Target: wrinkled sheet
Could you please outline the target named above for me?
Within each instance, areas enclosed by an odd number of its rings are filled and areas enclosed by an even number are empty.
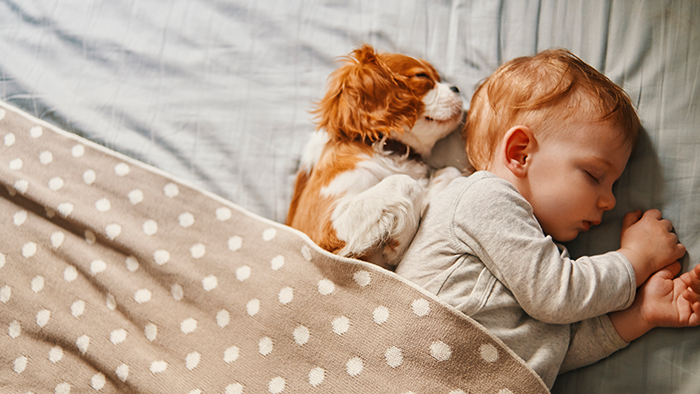
[[[270,219],[283,222],[302,148],[314,126],[309,111],[322,95],[328,74],[335,68],[335,60],[366,41],[381,50],[406,53],[431,61],[445,79],[459,87],[467,104],[477,84],[504,61],[551,47],[566,47],[622,85],[637,106],[646,131],[631,162],[617,187],[618,206],[604,217],[604,223],[569,245],[573,254],[595,253],[617,248],[621,216],[629,210],[660,208],[689,251],[682,261],[685,269],[700,263],[700,132],[700,90],[697,83],[700,72],[700,4],[691,0],[635,1],[588,0],[492,1],[257,1],[56,1],[37,2],[1,1],[0,11],[0,98],[48,122],[166,171]],[[695,393],[700,385],[700,330],[656,330],[604,361],[561,377],[553,392],[582,393]],[[455,139],[438,147],[437,162],[463,165],[463,154]]]

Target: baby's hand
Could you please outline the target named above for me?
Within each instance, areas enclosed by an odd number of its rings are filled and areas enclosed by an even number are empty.
[[[673,227],[670,221],[661,218],[661,212],[655,209],[646,211],[642,216],[641,211],[631,212],[624,217],[621,234],[621,252],[627,257],[635,270],[637,286],[641,285],[653,273],[680,259],[685,253],[685,247],[678,242],[678,238],[672,231]]]
[[[674,279],[682,267],[679,262],[675,262],[652,275],[638,290],[634,302],[630,308],[610,313],[609,316],[614,327],[622,339],[628,342],[638,338],[654,327],[687,327],[700,325],[700,264],[692,270]]]
[[[676,262],[654,274],[649,279],[639,290],[633,306],[631,308],[639,307],[640,315],[645,322],[651,327],[683,327],[700,325],[700,264],[692,270],[674,279],[682,267]]]

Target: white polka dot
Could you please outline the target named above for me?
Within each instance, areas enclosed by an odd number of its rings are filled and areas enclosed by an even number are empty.
[[[234,236],[228,239],[228,247],[231,251],[235,251],[241,248],[242,244],[242,238],[238,236]]]
[[[167,362],[160,360],[162,361],[156,361],[152,362],[149,369],[154,374],[162,373],[166,370],[168,366]]]
[[[6,303],[10,300],[11,296],[11,288],[8,286],[10,285],[6,285],[1,288],[0,289],[0,302],[5,303]]]
[[[41,328],[45,327],[48,323],[50,319],[51,315],[51,311],[45,309],[40,311],[39,311],[36,316],[36,324]]]
[[[42,151],[39,156],[40,163],[44,165],[46,165],[50,164],[53,160],[53,156],[52,152],[48,151]]]
[[[6,262],[6,256],[2,253],[0,253],[0,268],[3,268],[5,266]]]
[[[45,282],[44,278],[41,276],[35,276],[30,283],[31,289],[34,293],[38,293],[44,288]]]
[[[140,189],[135,189],[128,193],[128,197],[132,205],[134,205],[138,204],[143,201],[144,197],[143,193]]]
[[[71,282],[77,279],[78,279],[78,271],[74,266],[70,265],[64,270],[63,271],[63,279],[67,282]]]
[[[15,321],[11,322],[8,328],[8,334],[11,338],[15,339],[21,335],[21,327],[19,322],[15,320]]]
[[[305,345],[309,341],[310,337],[310,333],[308,328],[304,326],[299,326],[294,330],[293,335],[294,339],[297,344],[301,346]]]
[[[58,205],[57,209],[58,213],[64,217],[68,216],[72,213],[74,208],[73,204],[69,203],[62,203]]]
[[[103,199],[98,200],[95,204],[96,209],[100,212],[106,212],[110,210],[111,208],[111,204],[109,200],[105,198],[101,198]]]
[[[324,381],[325,377],[325,370],[319,367],[317,367],[312,369],[309,373],[309,384],[310,384],[314,387],[318,386]]]
[[[248,279],[250,277],[251,273],[251,269],[249,266],[245,265],[241,267],[239,267],[236,271],[236,277],[239,281],[243,281]]]
[[[125,163],[119,163],[114,167],[114,171],[116,175],[120,176],[124,176],[128,174],[130,171],[130,167]]]
[[[280,255],[278,255],[271,260],[271,268],[276,271],[280,269],[284,265],[285,261],[284,256]]]
[[[30,136],[35,139],[41,137],[43,133],[43,130],[41,126],[35,126],[30,129]]]
[[[327,279],[323,279],[319,281],[317,285],[319,293],[323,295],[329,295],[334,292],[335,288],[335,286],[333,282]]]
[[[106,263],[102,260],[95,260],[90,263],[90,270],[93,275],[96,275],[105,271],[107,267]]]
[[[276,235],[276,231],[277,232],[275,228],[269,228],[263,232],[262,236],[265,241],[269,241],[273,239]]]
[[[428,301],[424,299],[417,299],[413,301],[412,305],[412,309],[415,315],[422,317],[426,316],[430,311],[430,306]]]
[[[252,299],[246,304],[246,308],[248,315],[253,316],[254,316],[259,312],[260,308],[260,300],[258,299]]]
[[[170,198],[172,198],[178,195],[179,194],[179,190],[178,186],[173,183],[169,183],[164,186],[163,191],[166,196]]]
[[[402,352],[399,348],[395,347],[390,347],[385,353],[385,358],[387,363],[390,367],[395,368],[399,367],[403,362],[403,357]]]
[[[191,371],[197,367],[201,359],[201,357],[200,353],[196,352],[192,352],[187,355],[186,360],[186,368]]]
[[[28,181],[24,179],[20,179],[15,182],[13,186],[16,191],[22,194],[26,193],[28,189],[29,185]]]
[[[22,254],[25,258],[29,258],[33,256],[34,256],[37,251],[37,244],[33,242],[29,242],[25,244],[24,244],[22,248]]]
[[[26,222],[28,215],[27,211],[26,210],[22,210],[17,212],[13,215],[13,222],[15,226],[20,226]]]
[[[290,287],[286,287],[282,289],[281,289],[278,295],[278,298],[279,302],[285,305],[290,303],[293,299],[293,289]]]
[[[110,333],[110,341],[115,345],[121,344],[122,343],[126,340],[127,336],[128,335],[126,330],[122,329],[118,329],[113,331]]]
[[[16,142],[16,138],[14,134],[13,133],[9,133],[5,135],[4,139],[4,143],[7,147],[11,146]]]
[[[221,327],[222,328],[227,327],[230,322],[230,313],[226,310],[222,310],[217,313],[216,317],[217,325]]]
[[[166,263],[170,260],[170,255],[168,251],[164,250],[158,250],[154,252],[154,260],[158,265],[162,265]]]
[[[79,350],[82,354],[86,354],[87,351],[90,343],[91,339],[90,337],[86,335],[81,335],[76,341],[76,345]]]
[[[310,250],[308,246],[304,245],[301,248],[301,252],[303,257],[308,261],[311,261],[312,257],[311,251]]]
[[[269,382],[268,387],[268,391],[272,394],[278,394],[283,392],[285,388],[286,383],[284,379],[280,377],[275,377]]]
[[[452,352],[450,347],[446,344],[440,341],[435,341],[430,346],[430,350],[431,354],[436,360],[440,361],[444,361],[448,360],[451,356]]]
[[[148,220],[142,225],[143,231],[146,235],[151,236],[155,234],[158,230],[158,223],[153,220]]]
[[[10,170],[17,171],[21,169],[23,165],[23,161],[19,158],[13,159],[15,160],[10,161],[9,166]]]
[[[333,320],[332,324],[333,330],[333,332],[339,335],[346,333],[349,329],[350,324],[350,320],[346,317],[344,315]]]
[[[71,385],[65,382],[64,382],[57,385],[54,390],[54,394],[69,394],[71,390]]]
[[[205,277],[202,281],[202,285],[204,290],[206,291],[210,291],[214,289],[218,286],[218,280],[216,276],[212,275]]]
[[[115,297],[110,293],[108,293],[106,297],[106,303],[105,301],[106,306],[108,309],[113,311],[117,309],[116,308],[117,306]]]
[[[259,342],[258,347],[259,353],[264,356],[266,356],[270,354],[273,350],[273,342],[271,338],[267,337],[263,337]]]
[[[135,257],[131,256],[127,256],[125,260],[125,264],[128,271],[132,272],[132,273],[138,270],[139,266],[140,266],[138,261]]]
[[[62,178],[58,177],[54,177],[49,180],[49,181],[48,185],[51,190],[56,191],[60,190],[64,185],[64,181]]]
[[[106,236],[108,239],[113,240],[118,236],[121,234],[122,229],[120,225],[118,224],[110,224],[105,227],[105,232]]]
[[[94,245],[97,240],[97,235],[91,230],[85,230],[85,242],[89,243],[87,244],[90,245]]]
[[[388,320],[389,316],[389,311],[387,307],[383,306],[378,306],[373,312],[373,319],[375,323],[380,325],[384,323]]]
[[[104,374],[100,373],[96,373],[91,379],[91,387],[96,390],[100,390],[104,387],[106,383],[106,379]]]
[[[76,300],[71,306],[71,314],[76,318],[80,317],[84,312],[85,310],[85,306],[86,306],[85,302],[81,300]]]
[[[228,385],[225,389],[225,394],[242,394],[243,392],[243,387],[242,385],[238,383]]]
[[[192,333],[193,332],[197,329],[198,321],[192,318],[188,318],[181,322],[180,328],[183,333],[188,334]]]
[[[221,207],[217,209],[216,209],[215,213],[216,217],[219,221],[226,221],[230,219],[232,214],[231,210],[229,208],[225,207]]]
[[[496,394],[515,394],[512,391],[506,388],[507,389],[502,389]]]
[[[74,157],[81,157],[84,155],[85,151],[85,149],[83,145],[78,144],[78,145],[73,146],[71,150],[71,155]]]
[[[122,363],[116,368],[115,372],[119,380],[125,383],[127,379],[129,374],[129,369],[130,369],[128,365]]]
[[[56,363],[62,360],[64,353],[62,348],[58,346],[57,346],[50,348],[49,355],[49,359],[52,363]]]
[[[178,301],[181,301],[184,297],[184,290],[182,286],[178,284],[175,284],[171,286],[171,294],[174,299]]]
[[[140,289],[135,292],[134,299],[138,304],[142,304],[151,300],[152,296],[152,292],[147,289]]]
[[[346,364],[346,371],[350,376],[355,377],[361,373],[363,369],[363,361],[361,358],[357,357],[352,357]]]
[[[235,361],[238,359],[240,351],[236,346],[232,346],[228,348],[227,348],[224,353],[224,360],[226,363],[230,363]]]
[[[356,283],[362,287],[368,286],[371,281],[372,281],[372,277],[369,272],[365,271],[357,271],[352,277]]]
[[[83,179],[84,183],[88,185],[92,185],[95,182],[96,178],[96,174],[94,170],[90,169],[87,169],[83,174]]]
[[[181,227],[186,228],[190,227],[194,224],[195,220],[194,216],[190,213],[189,212],[185,212],[178,217],[178,220]]]
[[[13,370],[15,373],[20,374],[25,370],[28,363],[28,358],[24,356],[22,356],[14,360],[13,365]]]
[[[196,259],[198,259],[204,256],[206,252],[206,248],[204,244],[199,243],[194,245],[190,248],[190,250],[191,256]]]
[[[57,249],[63,244],[65,237],[64,233],[60,232],[55,232],[51,235],[50,240],[51,244],[54,249]]]
[[[467,394],[467,393],[460,389],[456,389],[458,390],[453,390],[448,394]]]
[[[496,347],[491,344],[482,344],[479,349],[480,354],[483,360],[489,363],[495,363],[498,359],[498,351]]]
[[[156,325],[152,323],[148,323],[144,328],[144,334],[149,341],[152,342],[156,340],[158,332],[158,329]]]

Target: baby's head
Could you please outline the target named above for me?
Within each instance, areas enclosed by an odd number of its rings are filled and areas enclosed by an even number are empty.
[[[539,140],[555,136],[562,130],[561,125],[573,121],[608,122],[620,131],[620,143],[628,147],[635,146],[640,126],[640,122],[629,98],[624,91],[605,76],[565,49],[552,49],[541,52],[534,56],[516,58],[502,65],[480,85],[473,96],[464,130],[469,161],[476,170],[486,170],[503,137],[513,125],[527,125]]]
[[[529,203],[544,233],[563,243],[575,238],[578,234],[601,222],[604,211],[612,209],[616,202],[612,191],[613,185],[622,174],[638,137],[640,122],[630,100],[623,90],[603,75],[566,50],[549,50],[532,57],[518,58],[504,64],[478,88],[471,102],[465,128],[468,158],[476,170],[487,170],[512,183]]]

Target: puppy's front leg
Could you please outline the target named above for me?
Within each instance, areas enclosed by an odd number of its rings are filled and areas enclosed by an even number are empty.
[[[346,256],[362,257],[383,266],[395,266],[409,245],[418,228],[424,191],[424,187],[416,180],[407,175],[391,175],[372,187],[348,199],[343,198],[332,214],[333,226],[339,239],[345,241],[345,246],[338,254]]]
[[[454,167],[448,166],[435,171],[431,176],[425,196],[423,199],[421,209],[421,215],[425,213],[425,210],[432,199],[436,195],[441,191],[454,179],[462,175],[461,171]]]

